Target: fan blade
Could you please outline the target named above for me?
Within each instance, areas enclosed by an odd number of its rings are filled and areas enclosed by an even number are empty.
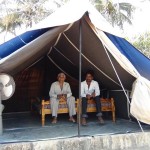
[[[10,78],[8,75],[4,74],[0,74],[0,81],[4,86],[7,85],[8,82],[9,84]]]
[[[6,74],[2,73],[1,75],[0,73],[0,82],[3,86],[1,92],[1,98],[2,100],[6,100],[10,98],[13,94],[15,90],[15,83],[12,77]]]

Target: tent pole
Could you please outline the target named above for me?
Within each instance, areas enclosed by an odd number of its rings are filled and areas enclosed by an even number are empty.
[[[80,137],[80,133],[81,119],[81,82],[82,68],[82,21],[80,18],[79,25],[79,98],[78,113],[78,137]]]
[[[128,116],[129,120],[131,120],[130,113],[130,104],[127,99],[127,108]],[[127,94],[129,101],[130,99],[129,100],[130,95],[129,97],[129,91],[127,89]]]
[[[2,112],[4,108],[3,104],[2,103],[2,91],[3,87],[4,87],[2,83],[0,81],[0,136],[2,136],[3,132],[3,125],[2,116]]]

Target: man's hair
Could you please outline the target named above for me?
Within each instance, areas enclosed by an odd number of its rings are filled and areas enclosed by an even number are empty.
[[[61,72],[61,73],[58,74],[57,78],[58,78],[63,75],[66,79],[66,75],[65,74]]]
[[[94,77],[94,73],[93,70],[88,70],[85,75],[86,77],[88,73],[89,74],[93,77]]]

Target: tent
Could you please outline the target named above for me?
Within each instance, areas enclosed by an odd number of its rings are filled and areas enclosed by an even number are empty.
[[[130,113],[140,121],[145,123],[150,124],[150,67],[150,60],[141,53],[118,33],[102,16],[91,4],[81,1],[72,1],[59,9],[51,15],[24,33],[14,38],[0,46],[0,72],[7,73],[13,75],[37,63],[45,56],[47,57],[49,61],[62,71],[75,80],[78,80],[79,60],[80,47],[79,38],[80,33],[79,30],[82,25],[82,73],[83,73],[88,69],[94,70],[95,74],[95,79],[99,82],[101,89],[107,89],[109,96],[115,96],[116,104],[120,112],[129,105],[125,105],[130,103],[129,97],[131,96],[131,101]],[[123,103],[123,99],[127,100],[127,103]]]

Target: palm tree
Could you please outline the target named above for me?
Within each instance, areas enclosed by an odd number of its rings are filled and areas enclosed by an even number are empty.
[[[1,10],[0,17],[0,33],[5,32],[4,39],[4,43],[8,32],[16,36],[16,29],[19,25],[21,27],[22,25],[26,27],[32,27],[33,23],[37,23],[38,22],[47,16],[51,13],[52,13],[52,10],[46,10],[44,4],[44,3],[49,0],[6,0],[2,0],[0,3],[0,12]]]
[[[97,9],[97,10],[101,12],[101,13],[112,25],[113,26],[117,25],[118,26],[122,29],[123,29],[123,24],[126,22],[130,24],[132,24],[131,20],[132,16],[132,12],[133,12],[135,8],[129,3],[122,2],[114,3],[110,0],[92,0],[92,2]]]
[[[15,32],[16,27],[20,26],[21,25],[21,21],[19,15],[16,13],[13,13],[9,14],[2,18],[0,18],[0,28],[1,28],[0,32],[2,32],[6,31],[6,33],[9,32],[13,34],[14,35],[16,35],[16,30]]]
[[[18,18],[18,14],[14,13],[10,14],[9,14],[2,18],[0,18],[0,33],[6,32],[5,33],[4,37],[4,41],[5,43],[5,39],[6,37],[8,32],[14,35],[15,37],[16,35],[16,28],[19,26],[21,26],[21,21],[19,17]]]
[[[32,27],[33,23],[37,23],[53,12],[53,10],[46,10],[45,6],[44,8],[44,3],[49,0],[15,0],[17,5],[17,10],[20,15],[20,19],[21,17],[24,25],[25,24],[26,27]]]

